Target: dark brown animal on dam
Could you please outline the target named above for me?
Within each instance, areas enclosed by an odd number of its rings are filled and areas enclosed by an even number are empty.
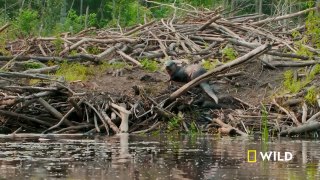
[[[170,60],[166,62],[166,70],[170,77],[170,80],[178,82],[184,82],[186,83],[196,78],[205,73],[206,73],[206,70],[202,67],[199,65],[197,65],[195,64],[183,67],[179,66],[173,61]],[[210,86],[207,82],[202,82],[201,84],[200,82],[200,87],[214,100],[217,105],[218,103],[218,98],[216,95],[212,90]]]

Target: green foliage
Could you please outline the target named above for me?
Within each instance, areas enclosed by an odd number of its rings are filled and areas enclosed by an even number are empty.
[[[304,45],[307,44],[307,39],[308,38],[304,37],[300,40],[295,42],[294,43],[297,48],[297,52],[296,53],[297,55],[308,56],[310,58],[314,57],[313,56],[313,53]]]
[[[288,92],[294,93],[299,92],[304,86],[304,85],[301,81],[295,80],[293,76],[293,71],[291,70],[289,70],[284,72],[284,87],[288,90],[290,91]]]
[[[202,63],[203,68],[207,69],[205,70],[210,70],[215,68],[217,64],[217,62],[213,62],[209,60],[204,60]]]
[[[80,15],[82,16],[77,15],[76,11],[72,9],[68,12],[68,14],[64,24],[63,25],[64,30],[68,30],[72,33],[76,33],[84,29],[85,27],[85,22],[86,18],[85,15]],[[90,13],[88,16],[87,23],[87,27],[97,26],[97,18],[95,13]]]
[[[38,12],[34,10],[30,9],[25,9],[20,11],[19,15],[18,15],[13,23],[14,25],[17,29],[23,36],[31,35],[34,34],[39,27],[40,22],[39,19]]]
[[[149,9],[146,7],[140,4],[139,1],[129,0],[119,0],[115,3],[111,1],[107,2],[105,6],[105,10],[108,12],[109,24],[111,26],[117,26],[115,25],[119,24],[122,26],[130,26],[134,25],[138,23],[143,23],[144,21],[144,17],[151,17],[151,13]]]
[[[268,140],[269,135],[268,130],[268,120],[267,116],[268,118],[268,113],[265,106],[262,104],[261,103],[262,121],[263,126],[262,135],[262,140],[265,142],[269,141]]]
[[[314,68],[310,71],[311,72],[307,74],[305,79],[299,81],[294,79],[294,74],[292,70],[285,71],[284,74],[284,82],[283,84],[286,90],[289,90],[289,92],[294,93],[298,92],[314,79],[316,75],[318,75],[320,72],[320,65],[318,64],[313,67]]]
[[[55,55],[58,55],[63,49],[63,45],[64,41],[59,37],[57,37],[54,41],[53,39],[53,44],[55,48]]]
[[[94,54],[96,55],[102,52],[101,51],[97,46],[90,46],[85,50],[87,50],[89,54]]]
[[[316,96],[317,96],[318,91],[315,86],[313,86],[309,88],[305,97],[303,98],[307,101],[306,102],[313,105],[314,104],[316,104],[317,100]]]
[[[0,53],[4,55],[4,56],[8,56],[11,55],[10,51],[6,50],[7,38],[3,36],[0,34]]]
[[[222,57],[228,59],[226,60],[231,61],[237,58],[238,54],[236,50],[231,47],[227,46],[226,47],[222,49]]]
[[[284,87],[292,93],[296,93],[296,92],[300,91],[301,87],[302,89],[300,82],[295,80],[294,81],[293,72],[292,70],[289,70],[284,72]]]
[[[195,122],[193,120],[190,126],[190,127],[189,131],[190,129],[189,133],[194,134],[198,133],[199,131]]]
[[[308,74],[306,79],[307,79],[308,82],[312,81],[315,77],[316,75],[320,73],[320,64],[316,64],[312,69],[309,74]]]
[[[306,23],[306,35],[310,41],[311,45],[317,48],[320,48],[320,13],[316,11],[310,11],[307,18]]]
[[[71,50],[69,54],[70,56],[74,56],[78,54],[77,50]]]
[[[44,66],[40,63],[36,62],[26,62],[28,63],[24,64],[24,67],[27,69],[38,69],[43,67]]]
[[[180,111],[177,116],[174,117],[169,120],[168,125],[167,127],[169,131],[171,131],[175,130],[180,127],[180,125],[183,119],[183,115]]]
[[[297,38],[300,39],[294,42],[294,43],[297,49],[297,54],[307,56],[311,59],[314,55],[306,46],[308,46],[316,48],[320,48],[320,14],[316,11],[310,11],[308,15],[305,23],[306,27],[306,30],[303,35],[296,31],[292,33],[293,38]]]
[[[146,70],[153,72],[157,71],[159,68],[159,66],[157,62],[149,59],[143,59],[141,62],[143,68]]]
[[[98,66],[98,71],[100,72],[104,72],[109,69],[114,69],[112,70],[118,69],[122,69],[127,66],[127,64],[123,62],[114,62],[116,63],[103,62],[102,64]]]
[[[56,73],[57,76],[62,76],[68,81],[83,80],[87,80],[88,76],[93,74],[93,69],[85,66],[79,63],[71,63],[65,62],[61,64],[59,69]]]

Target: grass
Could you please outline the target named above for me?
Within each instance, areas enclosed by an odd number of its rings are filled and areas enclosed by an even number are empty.
[[[27,69],[35,69],[42,68],[44,65],[40,63],[36,62],[28,62],[24,64],[24,68]]]
[[[157,71],[158,69],[159,71],[159,66],[157,62],[149,59],[143,59],[141,62],[143,68],[148,71],[153,72]]]
[[[222,49],[222,58],[223,56],[226,60],[227,58],[227,61],[231,61],[237,58],[238,54],[236,50],[231,47],[227,46],[226,47]]]
[[[317,74],[318,75],[320,72],[320,65],[318,64],[312,68],[312,69],[306,76],[304,79],[300,80],[295,80],[294,77],[294,72],[291,70],[285,71],[284,74],[284,80],[283,84],[286,91],[287,90],[291,93],[295,93],[299,92],[302,88],[306,87],[309,83],[313,81]],[[305,100],[308,104],[313,105],[317,102],[317,98],[316,97],[319,92],[319,89],[314,86],[310,86],[312,87],[308,88],[307,93],[304,97]]]
[[[121,62],[110,63],[108,62],[103,62],[101,65],[97,66],[99,72],[103,72],[110,69],[114,70],[118,69],[122,69],[126,67],[131,67],[126,64],[127,63]]]
[[[116,62],[111,64],[107,62],[103,62],[101,65],[93,67],[94,66],[86,66],[79,63],[73,63],[63,62],[60,66],[59,70],[56,73],[57,76],[64,76],[67,81],[72,82],[70,81],[83,80],[81,81],[87,80],[89,76],[105,72],[105,71],[110,69],[113,70],[117,69],[121,69],[125,67],[131,67],[126,64],[127,63],[121,62]]]
[[[64,41],[59,37],[58,37],[53,41],[52,42],[55,48],[55,55],[58,55],[63,49],[63,45]]]
[[[169,120],[167,128],[170,132],[171,131],[175,130],[179,128],[181,123],[183,119],[183,115],[180,111],[177,116],[175,116]]]
[[[59,69],[56,73],[57,76],[63,76],[68,82],[79,80],[87,80],[89,75],[92,75],[94,71],[92,67],[88,67],[79,63],[71,63],[65,62],[61,64]]]
[[[302,86],[301,82],[294,79],[294,72],[291,70],[289,70],[284,72],[284,87],[288,90],[290,91],[288,92],[294,93],[299,92],[303,86]]]
[[[315,86],[313,86],[307,90],[307,93],[304,97],[304,98],[306,101],[308,103],[313,105],[316,104],[317,100],[317,96],[316,98],[318,91]]]
[[[202,67],[207,70],[210,70],[215,68],[218,63],[219,62],[215,59],[214,61],[206,60],[205,59],[202,63]]]
[[[263,124],[262,131],[262,140],[265,142],[267,142],[269,137],[267,122],[268,124],[268,113],[265,106],[262,104],[261,103],[262,121],[262,126]]]

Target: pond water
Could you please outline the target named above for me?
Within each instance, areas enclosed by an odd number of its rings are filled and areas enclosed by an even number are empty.
[[[259,140],[248,138],[215,137],[211,135],[193,136],[189,135],[176,135],[140,136],[123,134],[112,137],[97,137],[82,139],[61,139],[48,141],[44,139],[26,139],[12,140],[4,139],[0,140],[0,179],[124,179],[242,179],[320,179],[320,141],[312,140],[275,139],[267,143],[263,143]],[[280,160],[284,158],[285,152],[291,153],[292,158],[288,155],[288,161],[281,161],[275,160],[271,157],[270,161],[263,160],[259,152],[280,152]],[[256,150],[256,162],[248,162],[248,150]],[[249,160],[254,161],[254,153],[250,152]]]

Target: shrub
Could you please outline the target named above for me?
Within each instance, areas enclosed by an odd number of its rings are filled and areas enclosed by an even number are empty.
[[[38,12],[30,9],[25,9],[21,11],[20,11],[19,15],[18,15],[13,23],[15,26],[19,31],[24,36],[32,35],[38,29],[40,22],[38,14]]]

